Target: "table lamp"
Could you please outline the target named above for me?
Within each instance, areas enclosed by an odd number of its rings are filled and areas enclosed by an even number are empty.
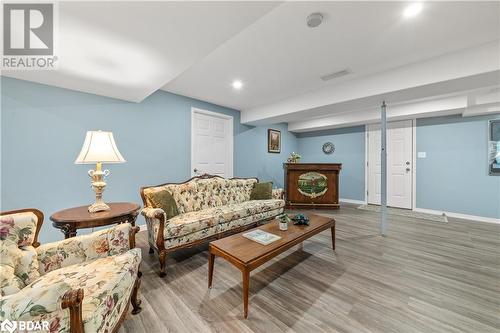
[[[88,131],[80,153],[75,161],[75,164],[96,164],[96,170],[89,170],[88,173],[92,180],[91,184],[96,196],[95,203],[88,207],[88,212],[96,212],[109,210],[111,208],[103,202],[102,195],[106,185],[104,178],[110,174],[109,170],[102,170],[102,163],[124,163],[125,161],[118,149],[114,140],[113,132],[100,131]]]

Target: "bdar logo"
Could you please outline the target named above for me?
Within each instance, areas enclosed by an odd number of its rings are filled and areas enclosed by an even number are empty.
[[[3,19],[4,25],[4,55],[53,55],[54,41],[54,12],[52,3],[38,3],[34,4],[26,3],[12,3],[10,4],[4,4],[4,15]]]
[[[0,325],[0,329],[2,332],[7,331],[11,333],[12,333],[16,330],[17,326],[17,322],[13,322],[7,319],[3,321],[2,322]]]

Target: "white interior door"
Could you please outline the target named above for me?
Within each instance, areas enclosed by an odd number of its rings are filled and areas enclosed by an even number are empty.
[[[192,176],[206,174],[218,175],[227,178],[233,177],[233,117],[208,111],[192,108],[192,129],[191,158],[191,172]]]
[[[412,209],[412,172],[413,168],[411,164],[413,153],[412,120],[388,123],[387,136],[387,202],[388,206]],[[380,191],[381,185],[380,181],[381,177],[380,173],[381,169],[380,157],[381,141],[380,124],[374,124],[369,126],[368,141],[368,203],[375,204],[380,204]]]

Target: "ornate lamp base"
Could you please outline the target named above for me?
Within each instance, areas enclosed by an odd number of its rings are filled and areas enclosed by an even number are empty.
[[[101,211],[105,211],[110,210],[109,206],[105,204],[102,198],[102,195],[106,186],[106,183],[103,178],[109,175],[109,170],[102,171],[100,162],[98,163],[96,169],[97,170],[89,170],[88,174],[92,179],[92,187],[96,195],[96,201],[92,205],[88,207],[88,211],[92,213]]]

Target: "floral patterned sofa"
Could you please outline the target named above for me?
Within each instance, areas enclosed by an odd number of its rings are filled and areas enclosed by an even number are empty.
[[[135,249],[135,234],[139,229],[126,223],[92,233],[40,246],[37,240],[38,233],[43,222],[43,213],[34,208],[1,213],[0,220],[0,320],[39,322],[41,326],[48,325],[48,332],[115,332],[125,317],[129,299],[134,307],[132,313],[137,313],[141,310],[139,301],[137,297],[141,274],[139,270],[141,255],[140,249]]]
[[[166,260],[167,254],[181,248],[189,247],[200,243],[215,239],[253,227],[264,221],[272,219],[284,211],[283,189],[272,189],[272,199],[264,200],[250,200],[250,195],[254,186],[258,182],[258,178],[241,178],[225,179],[218,176],[204,175],[192,178],[184,183],[176,184],[166,184],[141,188],[141,196],[145,207],[142,212],[147,224],[150,253],[157,252],[159,256],[160,266],[160,276],[166,276]],[[167,190],[175,201],[179,214],[169,219],[163,209],[155,207],[150,200],[152,192]]]

